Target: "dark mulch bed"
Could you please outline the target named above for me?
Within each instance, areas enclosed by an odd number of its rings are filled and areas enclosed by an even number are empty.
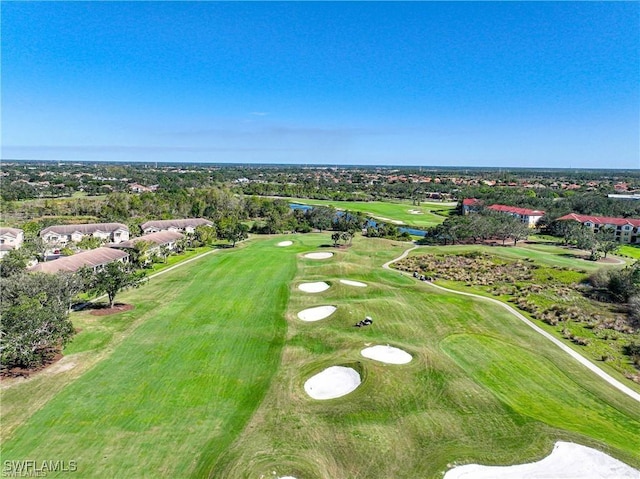
[[[54,355],[47,361],[40,366],[34,368],[28,369],[30,368],[15,367],[7,370],[0,370],[0,380],[3,379],[21,377],[27,378],[31,374],[42,370],[46,368],[60,360],[64,356],[59,352]]]
[[[92,310],[90,314],[96,316],[105,316],[119,313],[127,311],[134,309],[134,305],[130,304],[115,303],[113,307],[109,308],[107,304],[97,304],[93,305]]]

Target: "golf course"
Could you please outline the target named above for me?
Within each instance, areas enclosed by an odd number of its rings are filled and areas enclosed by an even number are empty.
[[[397,225],[408,225],[423,228],[435,226],[442,223],[447,217],[450,211],[455,209],[456,203],[428,201],[420,202],[420,205],[415,205],[410,201],[350,201],[321,200],[300,198],[281,198],[292,203],[313,206],[332,206],[339,210],[346,210],[359,212],[383,222],[387,222]]]
[[[633,467],[640,468],[640,404],[600,378],[505,309],[485,301],[441,291],[398,271],[381,268],[413,245],[357,236],[350,247],[333,248],[329,233],[253,237],[235,247],[211,251],[149,280],[142,287],[119,294],[117,300],[135,308],[110,316],[96,316],[87,311],[71,313],[77,333],[61,360],[27,378],[11,378],[1,382],[2,461],[76,461],[76,474],[52,471],[46,477],[119,478],[165,477],[188,478],[281,478],[311,479],[440,478],[454,466],[466,464],[507,465],[535,462],[549,455],[558,440],[595,448]],[[360,379],[347,394],[323,400],[311,398],[305,387],[309,379],[334,366],[347,368]],[[543,264],[588,270],[592,267],[579,258],[563,256],[551,246],[502,249],[514,257],[527,256]],[[410,361],[392,365],[363,356],[362,349],[388,345],[409,354]],[[424,209],[425,227],[429,206],[401,205],[405,209]],[[373,321],[361,327],[353,327],[367,317]]]

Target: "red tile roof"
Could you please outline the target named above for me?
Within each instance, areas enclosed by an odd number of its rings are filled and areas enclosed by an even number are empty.
[[[516,214],[523,216],[543,216],[546,212],[542,210],[534,210],[504,205],[495,204],[488,207],[489,209],[502,212]]]
[[[467,198],[463,200],[463,206],[474,206],[480,204],[480,202],[478,199],[474,198]]]
[[[605,217],[586,215],[582,215],[571,213],[557,219],[559,220],[573,220],[582,223],[589,222],[600,225],[606,225],[606,224],[618,226],[631,225],[635,227],[640,227],[640,219],[625,218]]]

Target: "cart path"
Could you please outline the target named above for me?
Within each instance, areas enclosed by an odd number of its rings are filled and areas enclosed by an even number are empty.
[[[456,294],[476,298],[496,304],[508,311],[534,330],[550,341],[566,353],[611,385],[636,401],[640,403],[640,394],[611,376],[589,360],[540,327],[535,324],[511,306],[498,300],[472,293],[458,291],[446,288],[427,281],[426,284],[433,288],[441,290],[448,293]],[[390,265],[405,258],[410,252],[418,248],[418,245],[408,249],[400,256],[384,264],[382,267],[393,271]],[[397,271],[408,276],[409,273]]]

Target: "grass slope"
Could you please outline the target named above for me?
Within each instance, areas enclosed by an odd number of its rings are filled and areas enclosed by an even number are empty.
[[[208,475],[212,478],[256,478],[273,473],[301,478],[388,478],[439,477],[452,461],[509,464],[537,460],[549,454],[555,440],[564,439],[603,449],[637,467],[640,463],[637,404],[606,384],[505,311],[477,300],[436,292],[419,282],[379,267],[382,263],[398,255],[405,247],[388,241],[357,239],[353,247],[324,262],[302,260],[295,282],[325,280],[332,285],[327,292],[311,295],[293,290],[287,315],[289,326],[281,366],[265,399],[245,430]],[[352,394],[328,401],[314,401],[303,392],[304,381],[327,366],[352,365],[359,370],[364,381]],[[511,387],[490,388],[477,373],[478,368],[450,355],[460,334],[492,338],[497,345],[510,344],[487,355],[497,360],[492,385],[503,383]],[[372,344],[391,344],[412,353],[414,360],[406,365],[387,365],[362,358],[359,350]],[[305,324],[295,318],[299,310],[323,304],[337,305],[337,311],[329,319]],[[369,283],[367,288],[354,288],[338,283],[341,277]],[[371,314],[375,324],[366,328],[354,328],[353,323]],[[587,416],[574,415],[574,404]],[[535,387],[536,394],[526,395],[529,387]],[[549,391],[546,373],[551,374]],[[476,359],[471,351],[469,361]]]
[[[137,308],[130,312],[130,321],[141,320],[139,325],[102,361],[60,392],[38,411],[3,444],[2,456],[4,460],[32,459],[39,460],[77,460],[80,477],[184,477],[210,467],[243,426],[259,403],[278,365],[285,327],[282,319],[288,296],[288,283],[295,271],[295,254],[264,242],[247,245],[242,251],[230,250],[214,254],[155,279],[144,287],[121,296],[118,300],[134,303]],[[98,348],[111,340],[109,328],[94,328],[79,336],[68,352]],[[25,389],[17,385],[6,392],[16,401],[21,391],[30,389],[27,381]],[[119,322],[115,316],[101,318],[100,322]]]

